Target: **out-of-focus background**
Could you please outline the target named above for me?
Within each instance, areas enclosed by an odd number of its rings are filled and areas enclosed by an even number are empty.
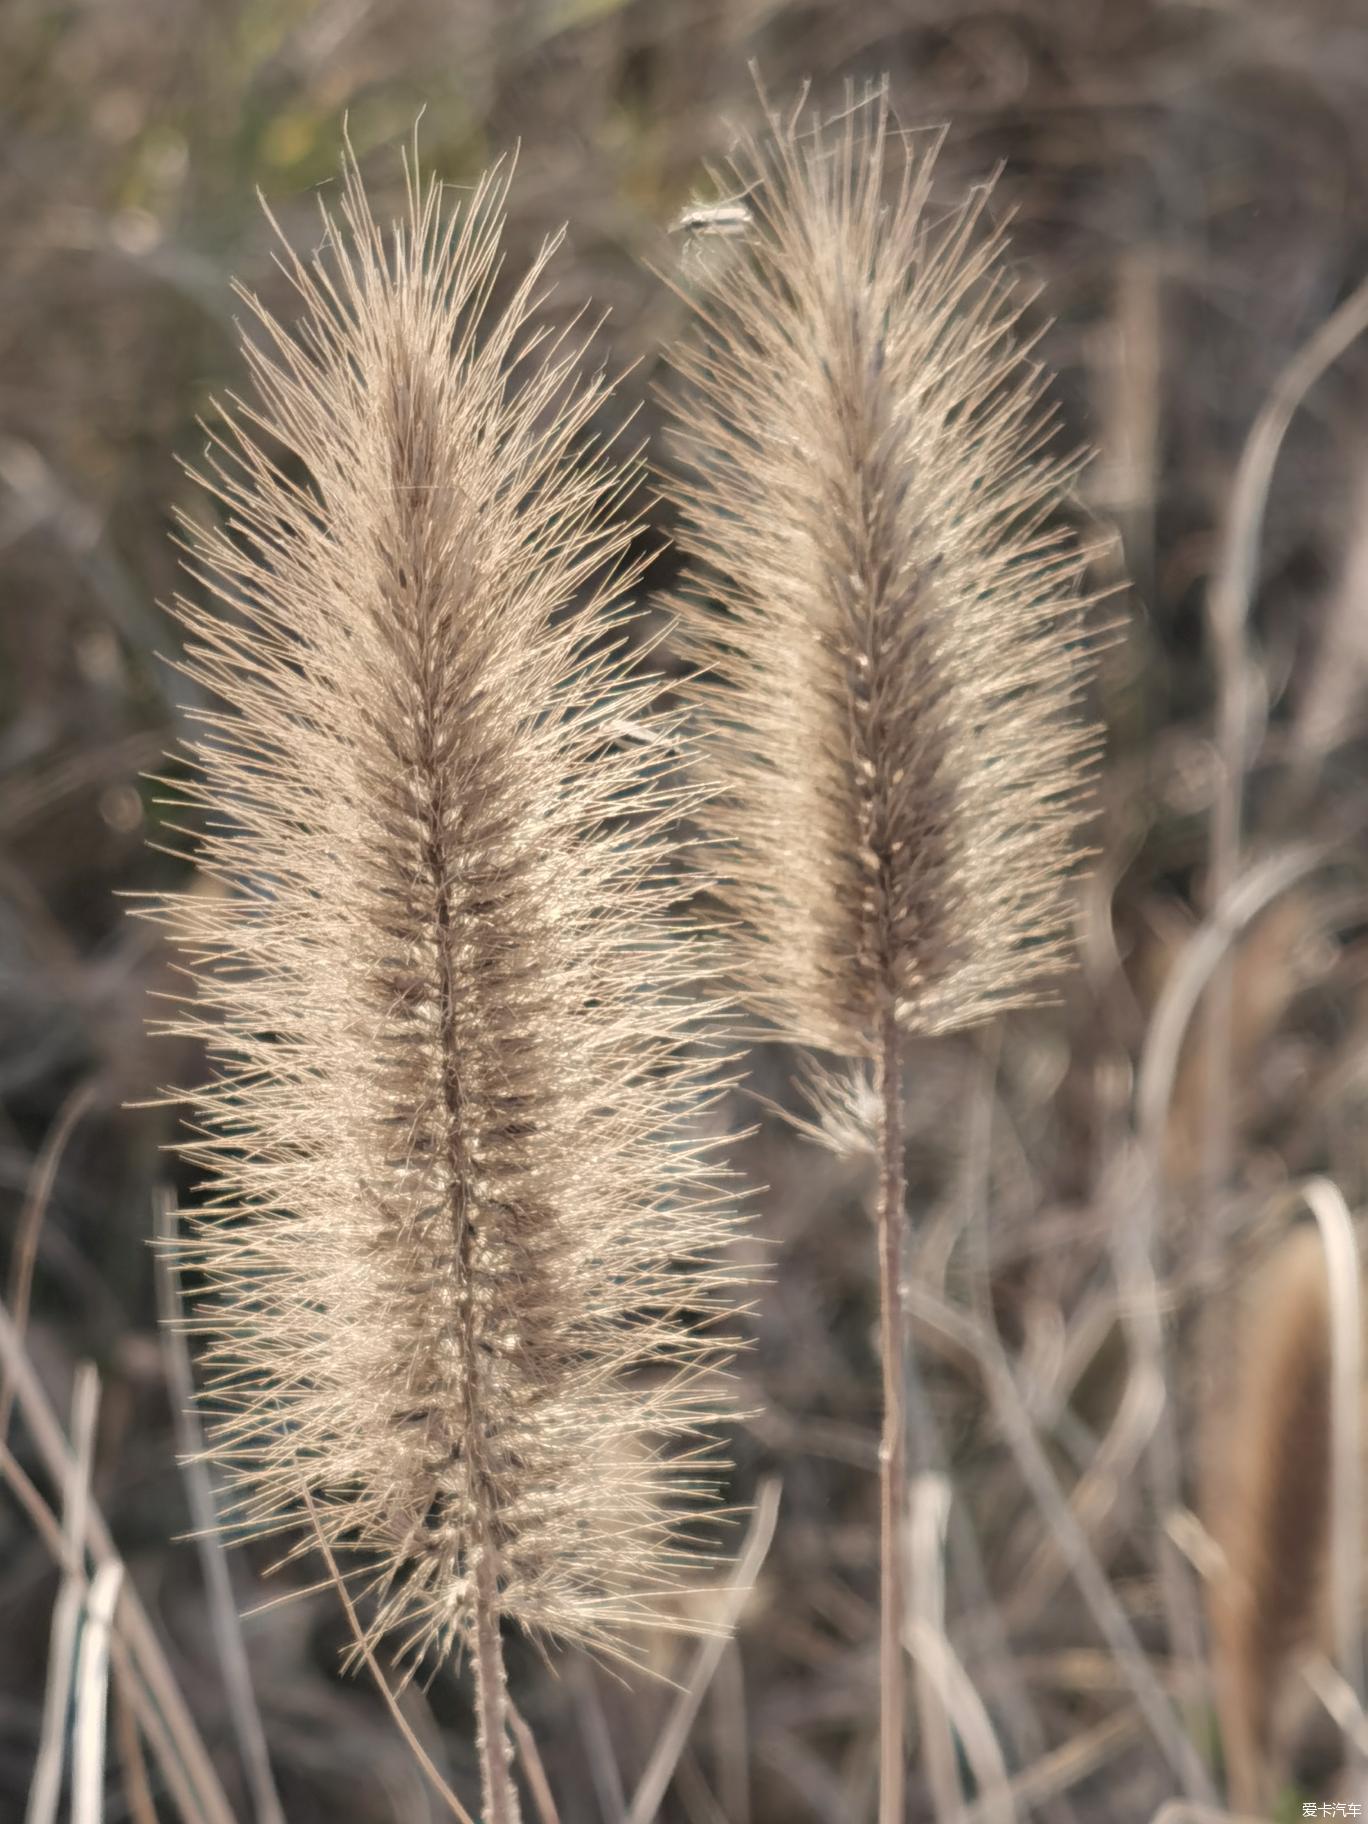
[[[148,1243],[174,1115],[128,1106],[202,1066],[144,1033],[149,994],[173,985],[155,931],[128,918],[119,893],[169,884],[182,865],[158,853],[152,770],[177,733],[171,527],[213,394],[240,385],[231,277],[288,309],[256,191],[306,247],[337,169],[343,119],[383,216],[416,115],[424,160],[455,184],[518,144],[509,265],[568,220],[550,315],[608,307],[597,341],[649,436],[682,310],[664,279],[680,255],[668,228],[757,106],[751,59],[775,98],[887,76],[904,125],[949,124],[937,185],[945,200],[990,175],[1058,384],[1062,443],[1095,447],[1079,502],[1116,624],[1097,690],[1108,733],[1095,877],[1079,898],[1079,962],[1053,1006],[909,1055],[916,1454],[919,1702],[910,1819],[1147,1820],[1177,1790],[1185,1740],[1221,1797],[1220,1682],[1236,1676],[1208,1636],[1200,1594],[1218,1559],[1204,1490],[1241,1410],[1222,1390],[1233,1309],[1312,1191],[1334,1234],[1365,1197],[1368,983],[1362,835],[1368,812],[1368,347],[1336,353],[1322,330],[1368,272],[1368,12],[1357,2],[809,0],[5,0],[0,9],[0,1208],[11,1308],[32,1283],[29,1354],[63,1415],[80,1361],[100,1375],[93,1487],[240,1818],[256,1816],[225,1699],[224,1621],[192,1542]],[[845,1824],[872,1816],[877,1734],[877,1305],[864,1164],[819,1151],[767,1113],[738,1154],[770,1261],[741,1375],[751,1418],[735,1439],[737,1501],[778,1478],[780,1520],[753,1595],[699,1708],[657,1814],[669,1824]],[[284,1816],[360,1824],[443,1815],[369,1682],[338,1669],[346,1622],[328,1590],[253,1615],[242,1632]],[[566,1824],[621,1824],[693,1670],[692,1650],[660,1642],[655,1683],[514,1648],[510,1677]],[[1309,1638],[1295,1667],[1267,1648],[1274,1816],[1353,1798],[1344,1745],[1357,1720],[1352,1626]],[[33,1519],[0,1495],[0,1819],[22,1818],[38,1749],[57,1572]],[[467,1686],[448,1669],[403,1701],[412,1727],[462,1796],[475,1791]],[[105,1816],[150,1818],[115,1680]],[[250,1548],[230,1555],[237,1607],[249,1609],[316,1574]],[[1311,1480],[1287,1522],[1288,1552],[1317,1549],[1324,1499]],[[9,1441],[47,1499],[57,1500],[20,1416]],[[757,1059],[758,1087],[783,1099],[789,1059]],[[1259,463],[1290,419],[1263,498]],[[178,1815],[151,1772],[156,1816]]]

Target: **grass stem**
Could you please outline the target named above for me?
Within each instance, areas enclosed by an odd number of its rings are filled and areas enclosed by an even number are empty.
[[[520,1806],[509,1768],[506,1681],[499,1622],[496,1569],[488,1550],[480,1555],[475,1570],[476,1595],[473,1649],[478,1744],[484,1796],[485,1824],[520,1824]]]
[[[877,1081],[880,1173],[877,1219],[880,1272],[880,1333],[883,1399],[883,1427],[879,1454],[881,1567],[880,1588],[880,1824],[903,1824],[905,1809],[905,1744],[906,1679],[902,1637],[905,1613],[902,1538],[907,1479],[904,1405],[905,1337],[901,1295],[905,1190],[898,1030],[890,994],[882,1017]]]

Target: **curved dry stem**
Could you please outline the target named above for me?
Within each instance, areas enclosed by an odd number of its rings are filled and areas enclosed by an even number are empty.
[[[474,1819],[448,1785],[400,1708],[398,1701],[375,1656],[368,1631],[363,1627],[325,1534],[319,1524],[312,1496],[306,1483],[300,1482],[300,1496],[313,1528],[315,1542],[327,1566],[331,1583],[341,1602],[360,1657],[366,1666],[400,1732],[433,1790],[460,1824],[476,1824]]]
[[[694,1665],[657,1739],[648,1763],[639,1780],[626,1815],[626,1824],[652,1824],[666,1793],[694,1721],[738,1619],[760,1573],[772,1543],[782,1492],[780,1481],[771,1477],[760,1486],[744,1543],[724,1595],[715,1631],[700,1643]]]
[[[1272,900],[1323,863],[1332,851],[1328,843],[1295,844],[1254,865],[1240,878],[1187,941],[1170,970],[1148,1026],[1136,1078],[1135,1103],[1137,1127],[1150,1170],[1157,1173],[1164,1129],[1182,1047],[1195,1011],[1232,941]]]
[[[560,1824],[560,1816],[533,1733],[510,1696],[506,1701],[509,1728],[516,1748],[520,1767],[542,1824]]]
[[[1057,1534],[1074,1582],[1122,1672],[1148,1728],[1176,1776],[1187,1790],[1214,1797],[1209,1775],[1193,1745],[1178,1726],[1173,1709],[1126,1614],[1059,1484],[1000,1343],[961,1313],[914,1285],[908,1290],[908,1303],[914,1315],[922,1313],[970,1352],[979,1365],[985,1391],[1024,1482],[1049,1528]]]
[[[48,1131],[33,1166],[19,1218],[12,1251],[6,1301],[20,1338],[26,1330],[33,1278],[41,1231],[61,1160],[74,1129],[93,1104],[97,1085],[92,1080],[77,1085],[67,1098]],[[0,1365],[0,1440],[7,1438],[15,1394],[8,1371]]]
[[[1245,632],[1256,580],[1264,512],[1274,467],[1289,425],[1307,392],[1368,327],[1368,280],[1363,280],[1292,357],[1277,378],[1245,442],[1232,490],[1218,560],[1207,598],[1208,625],[1217,669],[1217,741],[1221,764],[1211,811],[1208,904],[1214,913],[1234,888],[1240,857],[1249,696]],[[1228,1177],[1231,1139],[1230,1067],[1232,975],[1224,959],[1218,959],[1207,1025],[1208,1063],[1208,1112],[1204,1167],[1209,1190]]]
[[[1343,1195],[1331,1180],[1315,1176],[1298,1187],[1298,1193],[1316,1221],[1324,1249],[1329,1293],[1331,1374],[1331,1611],[1336,1665],[1363,1711],[1364,1673],[1361,1629],[1363,1480],[1361,1415],[1363,1351],[1362,1274],[1357,1234]]]
[[[172,1744],[193,1793],[196,1815],[211,1824],[234,1824],[234,1815],[146,1612],[129,1578],[123,1579],[116,1615],[118,1624],[149,1693],[164,1720],[163,1738]],[[65,1497],[79,1473],[77,1461],[24,1350],[21,1337],[7,1311],[0,1307],[0,1361],[14,1388],[16,1403],[50,1478]],[[89,1497],[86,1518],[86,1543],[97,1565],[119,1560],[108,1527],[95,1500]]]

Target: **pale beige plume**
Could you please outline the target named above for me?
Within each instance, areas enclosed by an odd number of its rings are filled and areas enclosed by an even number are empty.
[[[221,504],[217,523],[186,527],[196,594],[177,605],[187,636],[184,669],[206,696],[182,791],[196,867],[223,891],[171,894],[154,906],[189,971],[186,1006],[165,1028],[205,1043],[213,1079],[183,1094],[192,1126],[182,1151],[204,1180],[179,1260],[204,1348],[214,1450],[237,1484],[236,1523],[313,1539],[303,1497],[341,1565],[366,1574],[371,1635],[393,1634],[409,1661],[470,1647],[501,1625],[630,1657],[634,1632],[677,1622],[682,1536],[720,1475],[707,1430],[719,1403],[717,1317],[734,1302],[722,1256],[729,1232],[699,1127],[712,1069],[694,1043],[693,958],[672,917],[668,841],[681,801],[660,767],[674,746],[651,684],[629,675],[622,631],[631,470],[585,447],[607,386],[580,374],[578,349],[535,328],[550,245],[512,286],[499,272],[505,176],[487,176],[458,208],[411,176],[406,219],[382,233],[352,166],[318,256],[281,256],[300,311],[288,329],[248,298],[260,333],[246,345],[256,393],[215,431],[206,482]]]

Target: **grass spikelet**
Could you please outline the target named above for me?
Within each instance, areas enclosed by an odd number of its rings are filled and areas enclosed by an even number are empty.
[[[899,1305],[904,1217],[900,1034],[960,1028],[1030,998],[1064,953],[1071,871],[1095,735],[1076,712],[1089,664],[1080,611],[1081,550],[1052,524],[1073,472],[1048,454],[1051,419],[1002,261],[1002,236],[981,226],[982,193],[936,226],[929,205],[931,163],[897,139],[883,94],[828,125],[772,118],[767,139],[745,141],[717,182],[729,201],[727,242],[693,269],[698,333],[681,355],[676,421],[688,478],[675,488],[695,596],[682,610],[697,671],[702,742],[718,791],[703,820],[734,927],[732,964],[739,995],[779,1036],[874,1066],[883,1375],[880,1821],[904,1820],[903,1322]]]
[[[1325,1250],[1314,1224],[1295,1227],[1257,1272],[1244,1301],[1234,1340],[1234,1377],[1208,1420],[1207,1454],[1214,1466],[1207,1525],[1223,1553],[1225,1566],[1210,1588],[1210,1606],[1214,1660],[1231,1803],[1240,1811],[1258,1811],[1270,1804],[1276,1707],[1297,1650],[1314,1644],[1323,1632],[1331,1516],[1331,1327]]]
[[[1051,428],[1040,372],[1018,335],[1019,306],[1002,266],[1002,234],[981,229],[982,194],[936,227],[927,208],[932,162],[895,143],[882,98],[830,128],[777,124],[769,141],[746,143],[719,182],[746,200],[752,226],[743,252],[712,265],[696,296],[701,331],[676,359],[685,385],[676,413],[677,437],[693,478],[677,487],[685,546],[709,603],[686,612],[700,666],[712,771],[722,788],[706,819],[739,928],[735,973],[749,1003],[787,1037],[845,1056],[875,1056],[882,1005],[891,994],[900,1028],[934,1033],[976,1022],[1021,999],[1060,962],[1068,918],[1068,883],[1094,734],[1071,712],[1087,676],[1080,625],[1078,544],[1051,526],[1073,470],[1042,452]]]
[[[494,1785],[488,1817],[516,1815],[503,1749],[500,1623],[607,1653],[630,1653],[631,1630],[669,1621],[683,1518],[712,1493],[717,1315],[731,1305],[721,1253],[728,1231],[694,1119],[711,1093],[695,1049],[663,847],[678,795],[660,775],[661,728],[652,685],[628,678],[620,630],[629,526],[619,508],[635,474],[583,449],[605,382],[578,374],[578,349],[534,327],[550,244],[495,314],[505,177],[487,176],[457,213],[411,173],[406,220],[382,234],[351,166],[320,256],[281,255],[301,308],[291,333],[248,297],[260,332],[247,346],[256,400],[235,406],[211,447],[206,482],[224,508],[220,525],[187,528],[189,563],[208,599],[179,602],[189,675],[213,700],[189,749],[196,866],[222,890],[171,896],[154,908],[190,969],[190,1000],[168,1029],[204,1040],[215,1079],[187,1096],[195,1131],[182,1150],[208,1181],[180,1262],[210,1287],[195,1313],[218,1419],[212,1446],[240,1485],[239,1517],[261,1528],[303,1529],[302,1499],[338,1560],[370,1566],[374,1638],[396,1631],[403,1656],[470,1650]]]

